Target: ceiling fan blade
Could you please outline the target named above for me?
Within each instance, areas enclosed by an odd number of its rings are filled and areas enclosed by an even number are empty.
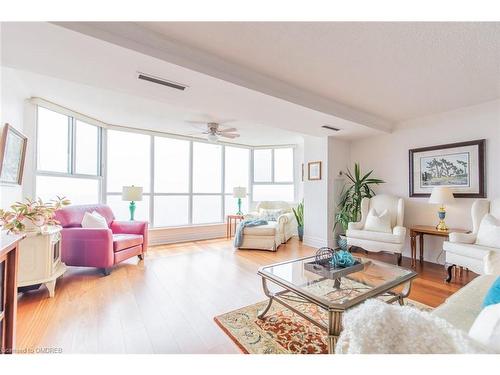
[[[232,139],[240,137],[240,135],[235,133],[223,133],[218,135],[221,137],[228,138]]]
[[[228,128],[226,129],[225,129],[217,130],[221,133],[235,132],[238,130],[235,128]]]

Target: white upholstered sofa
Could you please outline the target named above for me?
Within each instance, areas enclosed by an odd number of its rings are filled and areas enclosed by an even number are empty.
[[[458,266],[465,267],[479,274],[500,274],[500,244],[496,247],[481,246],[476,244],[477,235],[481,221],[485,215],[489,213],[494,216],[497,220],[500,220],[500,199],[496,199],[491,201],[485,200],[475,200],[472,206],[471,211],[473,227],[472,232],[468,234],[460,233],[450,233],[449,240],[443,243],[443,249],[446,255],[446,266],[448,270],[448,276],[446,281],[451,281],[451,271],[453,266]]]
[[[243,228],[243,241],[239,249],[256,249],[261,250],[276,251],[280,245],[287,242],[296,232],[296,221],[290,205],[286,202],[278,201],[262,201],[257,206],[255,211],[245,215],[245,220],[260,218],[260,209],[280,209],[285,212],[278,217],[278,221],[268,221],[267,225]]]
[[[403,225],[404,213],[404,203],[403,199],[395,196],[381,194],[370,198],[363,198],[361,205],[361,220],[358,222],[349,222],[346,234],[348,246],[357,246],[367,251],[376,252],[388,252],[398,254],[398,264],[400,264],[401,256],[404,246],[406,233],[406,229]],[[386,210],[390,215],[392,233],[388,233],[365,230],[365,223],[369,212],[372,208],[381,213]]]

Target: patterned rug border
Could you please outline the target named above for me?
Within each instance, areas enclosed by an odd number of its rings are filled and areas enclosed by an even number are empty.
[[[238,310],[239,309],[235,310],[234,310],[227,313],[216,316],[213,318],[215,322],[222,330],[235,344],[240,350],[243,354],[250,354],[250,353],[238,340],[227,328],[223,326],[223,323],[219,321],[218,317]],[[248,305],[251,306],[253,305]]]
[[[239,311],[247,309],[253,306],[256,306],[260,304],[267,304],[267,300],[263,300],[258,302],[241,307],[213,317],[214,322],[218,325],[223,332],[229,337],[238,348],[242,354],[252,354],[228,328],[224,326],[224,323],[220,319],[225,316],[235,313]],[[434,308],[428,305],[412,299],[406,298],[406,307],[409,301],[411,305],[412,305],[423,310],[433,310]],[[274,304],[276,304],[283,308],[287,309],[287,308],[275,301]],[[263,353],[256,353],[259,354],[265,354]],[[288,354],[293,354],[292,352]]]

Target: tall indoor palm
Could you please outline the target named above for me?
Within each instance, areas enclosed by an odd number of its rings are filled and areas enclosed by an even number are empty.
[[[348,168],[346,174],[348,181],[344,187],[340,197],[340,201],[338,205],[338,211],[335,216],[335,228],[339,223],[343,228],[344,234],[347,229],[349,222],[356,222],[360,220],[361,212],[360,213],[362,199],[366,197],[370,198],[375,195],[375,193],[372,188],[373,185],[377,185],[386,182],[380,179],[370,177],[373,172],[373,170],[367,173],[362,177],[361,174],[359,163],[355,163],[354,168],[354,174]]]

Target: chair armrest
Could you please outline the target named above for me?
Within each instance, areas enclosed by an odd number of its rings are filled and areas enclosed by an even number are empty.
[[[111,223],[110,227],[113,233],[118,234],[140,234],[144,235],[148,229],[148,222],[144,221],[116,221],[116,220]]]
[[[112,232],[118,234],[137,234],[143,236],[143,253],[147,251],[148,247],[148,243],[149,233],[148,229],[149,223],[146,221],[118,221],[114,220],[110,225]]]
[[[392,231],[393,235],[399,236],[402,241],[403,242],[405,238],[406,234],[406,228],[402,226],[395,226]]]
[[[459,233],[453,232],[449,234],[449,241],[455,243],[475,244],[477,235],[473,233]]]
[[[286,213],[279,216],[277,221],[281,224],[281,223],[285,224],[288,223],[292,223],[295,219],[295,217],[293,213],[289,212]]]
[[[64,228],[61,232],[61,247],[62,261],[68,265],[77,266],[106,267],[112,266],[114,262],[112,230],[105,228],[100,229],[88,228],[81,228]]]
[[[363,224],[360,220],[360,222],[349,222],[348,225],[348,230],[362,230],[363,228]]]

